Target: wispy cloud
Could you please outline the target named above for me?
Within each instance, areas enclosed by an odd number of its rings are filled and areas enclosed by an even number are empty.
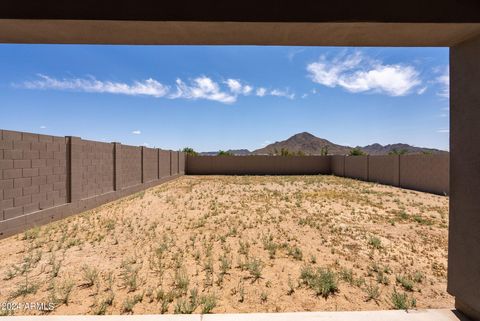
[[[258,97],[271,96],[286,97],[284,98],[292,99],[296,96],[292,93],[278,89],[267,90],[265,87],[255,87],[242,80],[230,78],[222,82],[217,82],[206,76],[202,76],[186,81],[178,78],[172,86],[166,85],[156,80],[151,78],[141,81],[135,81],[131,83],[122,82],[104,81],[98,80],[94,77],[82,78],[67,78],[59,79],[46,75],[38,74],[38,79],[24,82],[22,84],[13,86],[29,89],[46,90],[62,90],[93,93],[98,93],[121,94],[135,96],[150,96],[158,98],[195,100],[202,99],[216,101],[221,103],[230,104],[236,102],[239,96],[246,96],[254,94]]]
[[[45,125],[41,125],[40,128],[41,129],[46,129],[47,127]]]
[[[290,92],[287,88],[287,90],[285,90],[274,89],[269,92],[270,95],[280,97],[284,97],[289,99],[293,99],[295,98],[295,94]]]
[[[307,65],[307,70],[313,82],[329,87],[340,87],[352,93],[368,92],[384,94],[391,96],[403,96],[412,93],[414,89],[422,84],[419,73],[413,66],[401,64],[386,64],[379,60],[374,59],[364,55],[361,51],[356,51],[352,53],[344,52],[332,58],[322,55],[318,61]]]
[[[440,129],[436,131],[438,132],[436,133],[449,133],[449,129]]]
[[[439,96],[445,98],[449,98],[450,92],[450,84],[449,69],[447,66],[441,73],[440,75],[436,77],[434,82],[440,85],[440,91],[436,94]]]
[[[141,133],[141,131],[139,130],[136,130],[132,131],[132,134],[136,135],[140,135]]]
[[[106,93],[132,95],[144,95],[158,97],[164,97],[168,92],[168,87],[153,79],[147,79],[143,81],[136,81],[130,84],[120,82],[102,81],[96,79],[92,77],[87,78],[58,79],[42,74],[38,74],[39,79],[31,81],[27,81],[23,83],[23,87],[29,89],[45,89],[68,90],[95,93]]]
[[[287,58],[291,63],[295,57],[297,55],[305,51],[305,49],[290,49],[288,53],[287,54]]]

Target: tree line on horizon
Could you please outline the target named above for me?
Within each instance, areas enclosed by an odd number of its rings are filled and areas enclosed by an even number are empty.
[[[280,151],[276,149],[271,153],[269,153],[269,156],[310,156],[310,154],[306,154],[300,150],[296,152],[295,151],[291,151],[286,148],[281,148]],[[348,156],[367,156],[368,154],[358,147],[350,149]],[[200,156],[200,154],[192,148],[188,147],[184,147],[181,151],[190,156]],[[395,149],[395,148],[389,152],[388,155],[404,155],[408,153],[408,149]],[[229,151],[219,150],[216,156],[236,156],[231,152]],[[325,156],[329,155],[328,152],[328,146],[321,147],[320,156]],[[432,152],[427,151],[423,151],[422,154],[432,154]]]

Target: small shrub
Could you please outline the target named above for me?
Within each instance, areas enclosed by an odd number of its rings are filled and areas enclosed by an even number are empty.
[[[400,293],[396,291],[396,289],[395,288],[391,296],[391,298],[392,304],[395,309],[401,310],[405,310],[416,307],[416,299],[412,297],[410,299],[406,293]]]
[[[374,248],[376,249],[380,249],[382,247],[381,242],[381,241],[378,237],[372,236],[369,239],[368,244]]]
[[[134,306],[143,299],[141,295],[135,295],[132,297],[127,297],[124,301],[122,305],[122,313],[132,313],[133,311]]]
[[[262,277],[263,263],[258,259],[255,258],[250,260],[245,263],[245,267],[248,271],[250,274],[251,279],[252,277],[252,282],[254,282]]]
[[[65,279],[61,284],[58,289],[57,295],[58,303],[64,304],[68,306],[68,302],[72,291],[74,286],[74,282],[70,279]]]
[[[186,293],[188,288],[189,282],[189,278],[185,268],[179,268],[175,273],[175,280],[174,278],[175,287],[183,293]]]
[[[90,267],[86,265],[85,264],[82,268],[82,271],[84,283],[83,285],[88,288],[89,287],[93,286],[97,281],[98,279],[98,274],[99,274],[98,270],[93,267]]]
[[[380,296],[380,293],[378,285],[373,284],[369,284],[371,285],[366,286],[365,291],[367,295],[367,297],[366,301],[374,300],[376,302]]]
[[[408,276],[397,275],[396,278],[397,283],[399,283],[405,290],[409,291],[413,291],[414,285],[414,281],[407,277]]]
[[[319,268],[315,271],[309,266],[304,266],[301,270],[300,278],[302,282],[313,290],[317,296],[322,296],[326,298],[331,294],[333,294],[338,291],[338,288],[335,273],[327,268]]]
[[[261,302],[264,303],[268,300],[268,293],[264,292],[262,292],[260,296]]]
[[[209,294],[211,295],[206,295],[202,297],[201,301],[202,307],[202,314],[206,314],[211,313],[212,310],[216,307],[217,303],[217,299],[215,295],[213,294]]]
[[[294,247],[289,248],[287,255],[291,256],[296,260],[302,260],[303,256],[303,254],[300,248],[296,246]]]

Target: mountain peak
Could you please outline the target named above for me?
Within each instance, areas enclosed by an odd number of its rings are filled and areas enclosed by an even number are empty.
[[[307,155],[321,155],[326,152],[330,155],[348,155],[353,147],[339,145],[322,138],[317,137],[308,132],[302,132],[292,136],[285,140],[271,144],[263,148],[253,151],[252,154],[278,154],[283,149],[296,153],[301,152]],[[445,151],[434,149],[419,147],[415,147],[407,144],[401,143],[385,145],[385,146],[378,143],[374,143],[363,147],[360,146],[356,147],[370,155],[385,155],[393,152],[422,153],[426,152],[431,153],[445,153]]]

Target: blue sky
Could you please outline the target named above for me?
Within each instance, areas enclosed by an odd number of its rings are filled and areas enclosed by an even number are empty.
[[[117,141],[127,144],[177,149],[189,146],[200,151],[239,148],[257,149],[269,143],[285,139],[296,133],[306,131],[339,144],[361,146],[377,142],[382,144],[402,142],[420,146],[448,149],[449,108],[448,87],[448,48],[365,48],[222,46],[119,46],[77,45],[0,45],[0,128],[64,136],[69,135],[103,141]]]

